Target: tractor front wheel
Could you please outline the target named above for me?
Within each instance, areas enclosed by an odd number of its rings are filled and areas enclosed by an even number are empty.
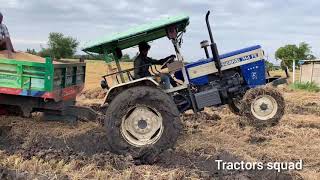
[[[135,159],[144,164],[149,164],[153,163],[161,152],[165,150],[173,147],[176,142],[182,126],[179,117],[179,112],[173,101],[168,95],[158,88],[146,86],[139,86],[130,88],[117,95],[110,104],[106,112],[105,127],[107,131],[108,141],[112,151],[119,154],[130,154]]]
[[[285,108],[285,102],[283,97],[280,92],[273,88],[269,87],[261,87],[248,90],[244,96],[241,102],[241,114],[248,124],[258,128],[268,126],[272,126],[277,125],[284,114]]]

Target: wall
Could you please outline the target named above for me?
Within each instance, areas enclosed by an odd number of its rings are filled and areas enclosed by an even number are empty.
[[[313,62],[309,64],[304,64],[301,66],[300,77],[300,81],[303,82],[310,82],[312,81],[320,85],[320,61],[319,63],[315,62]]]

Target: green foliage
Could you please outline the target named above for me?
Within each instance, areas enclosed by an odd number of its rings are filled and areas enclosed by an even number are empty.
[[[53,32],[49,34],[49,39],[47,44],[49,48],[45,48],[41,47],[41,50],[37,53],[35,49],[27,49],[26,52],[30,54],[37,55],[38,55],[42,57],[50,57],[58,59],[65,58],[73,58],[74,55],[79,44],[79,42],[75,39],[69,36],[65,36],[61,33],[60,33]]]
[[[121,57],[121,61],[128,62],[132,61],[132,60],[129,55],[130,54],[124,54],[122,58]]]
[[[49,38],[48,45],[53,57],[58,59],[63,58],[70,58],[75,54],[77,46],[79,45],[79,42],[75,39],[71,37],[66,37],[61,33],[56,33],[54,32],[49,34]]]
[[[80,59],[82,57],[86,60],[103,60],[103,55],[98,55],[94,56],[88,55],[75,55],[71,58],[74,59]]]
[[[305,90],[311,92],[320,92],[320,88],[316,83],[312,82],[296,82],[289,85],[290,90],[291,89],[297,90],[297,89],[301,90]]]
[[[38,53],[38,55],[45,58],[46,57],[53,57],[51,53],[51,50],[48,48],[41,48],[41,49]]]
[[[74,55],[79,44],[79,42],[75,39],[73,37],[67,36],[67,37],[60,33],[53,32],[49,34],[49,39],[47,44],[48,46],[48,48],[44,48],[42,47],[41,51],[37,54],[43,57],[50,57],[58,59],[65,58],[72,58]]]
[[[50,57],[58,59],[64,58],[73,59],[79,59],[82,57],[87,60],[105,60],[104,55],[87,55],[89,54],[83,55],[75,55],[77,47],[78,47],[79,43],[77,40],[69,36],[65,36],[61,33],[59,33],[53,32],[49,34],[49,39],[47,44],[48,48],[41,47],[41,50],[37,53],[35,49],[27,49],[26,52],[31,54],[38,55],[42,57]],[[121,61],[128,62],[132,62],[133,60],[130,56],[129,54],[124,54],[122,58],[121,57]],[[109,59],[113,59],[112,55],[108,55]]]
[[[268,61],[264,61],[266,62],[266,67],[269,71],[273,70],[274,64]]]
[[[50,49],[41,47],[41,49],[38,53],[35,49],[27,49],[26,52],[27,53],[43,57],[52,57]]]
[[[281,65],[283,68],[287,66],[288,67],[291,69],[292,69],[292,61],[296,61],[297,66],[299,66],[298,61],[301,60],[315,59],[315,56],[311,54],[311,46],[308,44],[304,42],[303,42],[299,44],[299,46],[292,44],[286,45],[283,47],[281,47],[276,51],[275,56],[277,60],[282,60]]]
[[[39,55],[38,54],[35,49],[27,49],[26,52],[27,53],[35,55]]]

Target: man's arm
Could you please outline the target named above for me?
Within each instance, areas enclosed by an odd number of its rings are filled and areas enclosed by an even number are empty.
[[[171,58],[175,58],[175,55],[171,55],[167,57],[159,60],[153,59],[148,57],[148,61],[152,64],[161,65],[163,64]]]

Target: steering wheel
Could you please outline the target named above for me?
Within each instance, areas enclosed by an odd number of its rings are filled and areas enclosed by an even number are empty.
[[[170,58],[162,65],[160,69],[164,69],[167,68],[167,64],[171,63],[175,58],[176,57],[172,57]]]

